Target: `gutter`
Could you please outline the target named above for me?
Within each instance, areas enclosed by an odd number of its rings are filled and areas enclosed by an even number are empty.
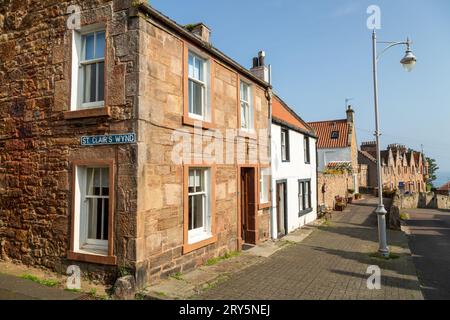
[[[284,121],[275,117],[272,117],[272,123],[280,125],[288,128],[301,134],[317,140],[319,138],[310,132],[303,130]]]
[[[147,16],[153,18],[167,26],[170,30],[179,34],[194,44],[202,48],[211,55],[220,60],[232,68],[235,69],[245,76],[266,89],[272,86],[268,83],[253,75],[249,70],[242,66],[209,43],[203,41],[180,25],[146,3],[139,3],[137,6],[130,9],[130,15],[135,15],[139,12],[141,12]]]

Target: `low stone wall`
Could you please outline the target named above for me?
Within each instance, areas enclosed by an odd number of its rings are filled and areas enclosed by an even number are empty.
[[[394,198],[397,198],[396,204],[402,209],[414,209],[418,208],[439,209],[447,210],[450,209],[450,196],[431,193],[415,193],[408,195],[398,195]]]
[[[353,189],[355,188],[353,179],[353,175],[341,174],[328,174],[318,173],[318,181],[317,185],[318,189],[318,205],[324,205],[330,208],[334,208],[336,196],[346,197],[349,189]]]
[[[401,209],[415,209],[420,208],[429,209],[450,210],[450,196],[431,193],[414,193],[407,195],[401,195],[397,194],[393,199],[392,204],[390,208],[387,220],[388,227],[392,229],[399,230],[401,226],[400,220]]]

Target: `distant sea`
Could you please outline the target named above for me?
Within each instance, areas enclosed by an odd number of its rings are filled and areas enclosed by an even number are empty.
[[[450,172],[443,171],[439,171],[437,175],[437,179],[434,183],[435,187],[439,187],[443,185],[449,181],[450,181]]]

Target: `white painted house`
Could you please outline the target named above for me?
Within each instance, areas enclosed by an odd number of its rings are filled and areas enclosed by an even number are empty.
[[[278,97],[274,96],[273,102],[272,121],[272,201],[271,232],[274,239],[281,237],[317,219],[317,176],[316,153],[316,137],[313,129],[304,121]]]
[[[348,106],[346,113],[346,119],[333,120],[307,123],[315,132],[318,138],[317,144],[318,164],[318,172],[324,172],[328,169],[332,169],[337,166],[345,164],[351,167],[353,171],[353,183],[355,191],[359,193],[358,178],[358,172],[359,168],[358,161],[358,149],[355,124],[355,113],[351,106]]]

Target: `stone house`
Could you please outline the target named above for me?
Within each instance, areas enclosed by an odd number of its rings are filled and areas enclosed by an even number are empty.
[[[353,180],[351,186],[358,193],[359,178],[358,175],[360,169],[358,162],[358,148],[355,124],[355,113],[351,106],[348,106],[346,113],[346,119],[312,122],[308,123],[314,130],[318,138],[317,145],[318,159],[318,171],[323,173],[330,169],[344,165],[352,170]]]
[[[389,190],[398,190],[402,192],[426,192],[426,188],[428,176],[428,164],[424,155],[420,152],[409,150],[404,146],[397,144],[390,144],[387,149],[381,151],[382,167],[382,176],[383,188]],[[361,146],[358,159],[360,163],[368,166],[368,187],[374,189],[378,188],[377,171],[376,146],[376,142],[364,142]]]
[[[435,193],[437,194],[444,195],[449,195],[450,197],[450,181],[440,187],[436,189]]]
[[[296,114],[282,99],[275,95],[273,99],[271,136],[272,140],[272,164],[271,168],[272,178],[272,235],[274,239],[281,237],[317,219],[317,187],[316,138],[314,130]]]
[[[202,24],[181,26],[142,1],[120,0],[83,1],[23,2],[17,1],[7,2],[0,10],[0,196],[0,252],[2,258],[45,267],[64,273],[69,265],[78,265],[84,274],[102,281],[113,281],[124,267],[135,276],[139,286],[144,286],[161,277],[195,268],[207,260],[241,248],[244,243],[255,244],[269,238],[270,209],[259,199],[270,199],[270,189],[263,186],[260,170],[270,165],[268,136],[270,119],[271,87],[259,77],[257,68],[252,73],[211,45],[209,28]]]

